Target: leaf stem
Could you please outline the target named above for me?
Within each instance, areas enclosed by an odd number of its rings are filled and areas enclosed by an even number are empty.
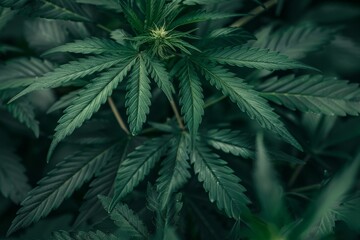
[[[288,186],[291,187],[295,182],[298,177],[306,164],[309,160],[311,156],[309,155],[307,155],[304,160],[304,164],[299,165],[295,170],[288,183]]]
[[[124,122],[122,117],[117,108],[112,98],[110,96],[108,99],[108,102],[113,113],[119,125],[127,135],[131,135],[127,127],[126,126],[125,122]],[[111,30],[105,26],[101,24],[96,24],[96,28],[97,27],[109,33],[112,31],[113,30]]]
[[[320,189],[322,185],[320,184],[315,184],[311,185],[303,187],[292,189],[291,192],[301,192],[313,190]]]
[[[96,28],[97,27],[109,33],[113,31],[112,30],[101,24],[96,24]]]
[[[110,96],[108,99],[108,102],[113,113],[118,123],[123,130],[127,135],[130,135],[130,133],[118,110],[116,107],[116,106],[112,98]]]
[[[206,101],[204,108],[207,108],[221,101],[227,97],[228,96],[223,95],[215,99],[211,100],[210,99],[207,103]]]
[[[270,0],[263,4],[265,6],[259,6],[255,8],[248,13],[251,15],[242,18],[236,21],[229,26],[231,27],[240,27],[246,24],[254,18],[262,13],[269,8],[275,5],[278,1],[279,0]]]
[[[185,127],[183,123],[182,119],[180,115],[176,105],[174,101],[175,100],[170,100],[170,104],[172,108],[178,123],[179,127],[183,130],[185,129]]]

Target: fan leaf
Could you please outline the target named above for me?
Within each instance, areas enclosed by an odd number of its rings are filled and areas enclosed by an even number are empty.
[[[104,70],[109,68],[125,60],[127,56],[120,57],[117,55],[106,55],[102,56],[93,56],[75,61],[72,61],[57,68],[52,72],[47,73],[47,74],[40,78],[33,80],[33,83],[22,91],[10,101],[13,101],[24,95],[33,91],[38,90],[49,88],[54,88],[59,87],[71,81],[79,79]]]
[[[274,51],[271,51],[267,49],[252,48],[245,46],[237,46],[233,47],[229,47],[212,50],[206,52],[203,56],[208,60],[222,64],[226,64],[232,66],[254,68],[258,69],[271,70],[276,70],[297,69],[295,68],[304,69],[309,69],[314,70],[314,68],[303,64],[294,60],[290,59],[286,56]]]
[[[134,57],[122,62],[116,67],[107,72],[102,73],[98,78],[93,79],[93,81],[87,85],[84,89],[80,91],[78,96],[69,107],[65,109],[64,114],[58,121],[58,125],[55,129],[55,133],[49,152],[48,159],[59,142],[72,133],[75,129],[79,127],[96,112],[97,112],[102,104],[105,103],[109,96],[111,96],[112,92],[117,86],[126,76],[135,63],[135,59]]]
[[[8,231],[8,235],[9,235],[20,229],[28,226],[46,216],[54,209],[55,209],[76,190],[96,174],[106,163],[118,149],[118,144],[115,144],[107,148],[96,148],[88,149],[67,158],[61,162],[41,180],[38,182],[38,186],[29,192],[21,204],[21,208],[18,210],[17,215],[13,221],[11,226]]]
[[[143,125],[146,121],[147,114],[149,113],[149,107],[151,103],[150,80],[148,76],[148,71],[146,67],[146,63],[141,55],[139,56],[135,65],[131,73],[128,81],[127,88],[126,100],[125,105],[127,109],[128,120],[130,129],[132,134],[134,135],[138,134],[141,130]]]
[[[159,160],[168,148],[171,137],[167,136],[164,136],[160,138],[150,139],[130,153],[126,159],[120,164],[117,174],[115,182],[115,188],[114,196],[111,203],[109,207],[109,211],[112,211],[117,203],[124,197],[134,189],[145,177]]]
[[[226,153],[230,153],[236,156],[240,156],[244,158],[252,158],[254,155],[254,147],[250,144],[250,140],[248,136],[242,135],[240,131],[233,130],[229,129],[213,129],[206,132],[205,137],[208,144],[218,150],[220,150]]]
[[[27,182],[28,180],[25,174],[25,168],[21,163],[19,157],[17,156],[7,149],[0,148],[0,191],[4,197],[10,198],[14,203],[18,203],[24,199],[27,193],[31,188]]]
[[[160,175],[157,181],[157,190],[159,193],[159,200],[161,204],[161,209],[165,209],[173,193],[179,190],[188,180],[191,176],[189,172],[190,166],[188,162],[189,156],[189,142],[188,137],[183,133],[172,142],[168,153],[166,158],[162,163],[162,167],[158,174]]]
[[[149,235],[149,233],[146,227],[142,221],[140,219],[126,204],[122,204],[118,203],[110,214],[110,217],[119,228],[133,238],[140,239],[148,239]],[[109,207],[111,202],[111,198],[110,198],[102,196],[99,197],[103,206],[106,211],[109,211]]]
[[[254,47],[263,48],[269,49],[273,51],[279,52],[293,59],[298,59],[303,58],[306,54],[317,50],[323,48],[331,42],[334,38],[337,31],[333,29],[321,27],[315,25],[309,24],[300,24],[295,26],[283,27],[276,31],[272,31],[272,26],[266,27],[258,32],[256,36],[258,40],[253,45]]]
[[[34,108],[28,101],[19,101],[17,102],[13,102],[10,104],[6,105],[6,108],[12,115],[15,118],[20,122],[24,124],[25,124],[25,126],[32,130],[32,131],[37,139],[39,136],[39,123],[36,119]]]
[[[352,163],[347,166],[329,182],[325,189],[321,192],[317,199],[308,207],[303,220],[291,233],[289,239],[295,236],[301,239],[316,239],[329,233],[333,232],[333,228],[337,219],[337,211],[340,207],[341,203],[345,201],[347,192],[349,191],[354,183],[360,164],[360,154],[358,154],[352,162]]]
[[[118,52],[119,54],[122,53],[128,54],[134,51],[130,50],[121,45],[114,41],[109,39],[103,39],[94,37],[90,37],[83,40],[76,40],[75,42],[64,44],[66,45],[59,46],[49,50],[42,55],[46,55],[54,53],[65,52],[84,54],[97,54],[110,53],[114,53]]]
[[[196,12],[189,13],[182,16],[178,18],[171,24],[169,28],[171,29],[179,27],[184,25],[201,22],[211,20],[229,18],[244,16],[244,14],[225,13],[217,12],[196,11]]]
[[[192,138],[193,140],[196,136],[202,120],[202,116],[204,113],[204,103],[202,89],[200,80],[198,76],[190,62],[185,62],[183,67],[180,71],[179,78],[180,84],[180,89],[179,93],[180,95],[180,99],[181,111]]]
[[[153,58],[151,58],[147,55],[144,55],[146,61],[146,65],[151,76],[155,81],[158,86],[165,94],[169,100],[170,101],[173,99],[172,95],[175,91],[173,86],[170,80],[170,76],[165,67],[162,63]]]
[[[86,15],[85,11],[78,5],[74,1],[56,0],[38,0],[35,4],[36,11],[32,12],[33,15],[49,19],[56,19],[76,21],[85,22],[92,22]]]
[[[229,96],[232,101],[237,104],[241,111],[246,112],[251,119],[255,119],[262,127],[270,130],[276,133],[289,143],[301,151],[303,149],[297,141],[288,131],[280,120],[278,116],[269,105],[265,99],[261,97],[257,91],[253,90],[251,86],[247,84],[241,79],[237,77],[226,69],[220,66],[212,66],[201,64],[201,70],[204,75],[210,82],[213,86],[222,91],[224,95]]]
[[[19,58],[7,62],[2,66],[0,68],[0,90],[7,89],[17,88],[27,86],[36,81],[36,77],[40,77],[49,72],[53,70],[53,65],[48,61],[35,58]]]
[[[360,89],[358,88],[358,84],[350,84],[346,81],[338,80],[334,78],[325,77],[320,75],[306,75],[300,76],[290,75],[280,78],[273,78],[260,85],[258,88],[262,96],[273,102],[284,106],[292,110],[298,110],[306,112],[321,113],[321,114],[343,116],[348,115],[358,115],[360,112]]]
[[[120,238],[112,234],[105,234],[105,233],[98,230],[95,232],[82,232],[82,231],[75,233],[71,233],[64,231],[58,231],[53,233],[52,235],[52,239],[55,240],[119,240],[124,239],[122,238]],[[123,238],[125,239],[127,239],[127,238]]]
[[[241,213],[249,211],[246,205],[250,203],[250,201],[244,193],[247,190],[240,184],[240,180],[237,176],[233,174],[233,170],[226,165],[228,164],[217,155],[213,153],[204,145],[198,144],[192,153],[191,158],[191,162],[193,163],[195,172],[198,176],[198,180],[203,183],[204,189],[208,192],[210,201],[215,202],[218,208],[226,213],[226,215],[235,219],[240,219]]]

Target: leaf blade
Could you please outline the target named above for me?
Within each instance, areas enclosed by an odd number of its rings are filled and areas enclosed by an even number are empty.
[[[172,137],[166,136],[158,138],[152,139],[147,141],[142,145],[136,148],[133,152],[129,154],[127,158],[120,164],[115,181],[114,194],[112,201],[109,207],[109,211],[112,211],[118,202],[135,188],[139,183],[150,171],[154,166],[156,162],[160,160],[161,156],[164,154],[168,147],[170,138]]]
[[[222,91],[224,95],[229,96],[232,101],[237,104],[241,111],[246,112],[251,119],[255,119],[261,126],[276,133],[286,141],[298,149],[302,150],[301,146],[298,142],[288,131],[280,120],[278,115],[274,112],[265,99],[258,95],[260,94],[251,88],[251,86],[247,84],[241,79],[237,77],[226,69],[220,66],[208,66],[201,64],[201,70],[206,79],[214,86],[218,89]]]
[[[112,93],[119,83],[123,80],[134,64],[136,58],[130,58],[122,62],[118,67],[114,68],[110,71],[104,73],[98,78],[96,78],[82,90],[80,92],[78,96],[69,107],[65,109],[64,114],[59,120],[56,128],[55,129],[55,134],[49,150],[48,159],[59,142],[72,133],[75,129],[79,127],[88,119],[92,116],[94,112],[98,111],[100,107]]]
[[[149,107],[151,103],[150,98],[151,98],[150,85],[150,80],[148,77],[148,72],[146,68],[146,64],[142,56],[139,56],[135,65],[132,71],[126,88],[127,92],[125,97],[126,99],[125,105],[127,109],[128,120],[131,133],[134,135],[138,134],[141,130],[143,125],[146,121],[147,115],[150,111]]]
[[[260,85],[258,88],[261,92],[261,95],[273,102],[284,106],[292,110],[298,110],[306,112],[320,113],[321,114],[342,116],[349,115],[353,115],[357,116],[360,112],[359,108],[360,104],[358,99],[360,95],[360,91],[357,84],[348,84],[348,82],[326,77],[319,75],[305,75],[301,76],[290,75],[280,78],[272,78]]]
[[[117,148],[117,144],[116,144],[104,149],[91,149],[72,156],[57,165],[46,177],[39,181],[38,186],[29,192],[26,199],[21,204],[22,207],[18,210],[17,215],[13,221],[8,231],[7,235],[9,235],[20,229],[29,225],[48,215],[50,211],[58,207],[64,199],[68,197],[77,189],[92,177],[107,161]]]
[[[193,164],[195,173],[198,175],[198,180],[203,183],[204,189],[208,192],[210,201],[215,202],[218,208],[226,213],[226,215],[235,219],[239,219],[241,214],[241,213],[249,211],[246,205],[251,202],[244,193],[246,190],[240,183],[240,179],[234,174],[232,169],[228,167],[225,161],[219,158],[219,156],[211,152],[207,147],[198,144],[192,154],[190,159]]]

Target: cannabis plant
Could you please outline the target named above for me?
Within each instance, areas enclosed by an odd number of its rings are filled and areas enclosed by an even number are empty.
[[[2,60],[0,71],[0,216],[0,238],[9,239],[101,240],[124,239],[300,239],[356,239],[360,230],[360,195],[357,171],[360,163],[360,155],[357,142],[360,138],[360,89],[354,79],[359,76],[360,49],[355,40],[359,35],[350,30],[359,18],[359,5],[354,3],[314,1],[193,0],[0,0],[0,52]]]

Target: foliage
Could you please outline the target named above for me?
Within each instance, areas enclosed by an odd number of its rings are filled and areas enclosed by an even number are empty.
[[[360,150],[357,143],[360,138],[359,122],[360,104],[359,71],[360,49],[356,41],[360,36],[355,30],[359,15],[349,13],[350,9],[359,9],[360,4],[341,1],[330,3],[325,1],[189,0],[20,0],[0,0],[0,235],[0,239],[108,240],[117,239],[289,239],[293,240],[322,239],[358,239],[360,232],[359,180]],[[337,14],[330,18],[326,11],[335,3],[339,5]]]

